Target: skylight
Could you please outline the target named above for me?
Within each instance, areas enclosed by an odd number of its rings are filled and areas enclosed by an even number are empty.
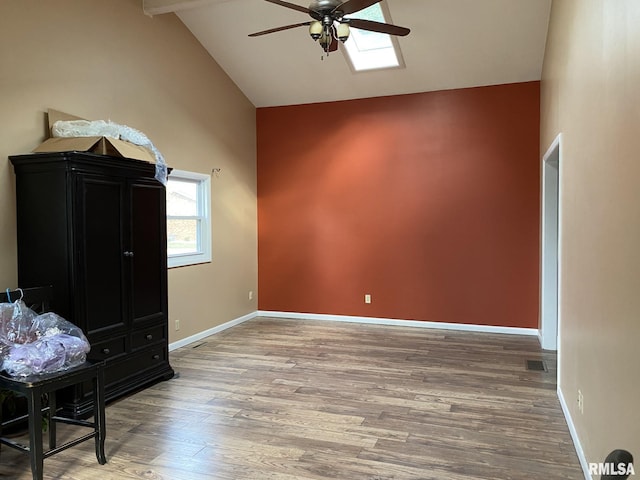
[[[396,68],[402,66],[401,58],[397,44],[390,35],[353,28],[352,27],[350,36],[345,45],[348,57],[355,71],[361,71],[390,68]],[[380,3],[377,3],[354,14],[353,18],[365,19],[382,23],[390,23],[387,17],[386,18]]]

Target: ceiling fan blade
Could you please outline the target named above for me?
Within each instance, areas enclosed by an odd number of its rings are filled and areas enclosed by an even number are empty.
[[[380,2],[382,0],[347,0],[333,10],[335,11],[339,11],[346,15],[354,13],[364,9],[370,6]]]
[[[308,8],[288,2],[280,0],[265,0],[265,1],[278,5],[299,11],[305,13],[309,14],[311,12]]]
[[[255,37],[268,34],[299,27],[304,26],[308,26],[312,22],[304,22],[302,23],[295,24],[274,28],[270,29],[250,34],[249,33],[249,37]]]
[[[405,36],[410,33],[410,29],[394,25],[367,20],[359,19],[349,19],[349,25],[354,28],[371,31],[392,35],[401,36]]]

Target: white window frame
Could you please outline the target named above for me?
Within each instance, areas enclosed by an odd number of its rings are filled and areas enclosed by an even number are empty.
[[[197,206],[198,214],[195,216],[170,216],[167,212],[167,221],[171,219],[196,219],[199,225],[198,232],[198,241],[199,251],[196,253],[174,254],[174,255],[167,254],[168,268],[180,267],[211,262],[212,257],[211,248],[211,220],[210,216],[211,194],[210,188],[211,180],[210,175],[175,169],[170,172],[169,181],[173,179],[197,183]]]

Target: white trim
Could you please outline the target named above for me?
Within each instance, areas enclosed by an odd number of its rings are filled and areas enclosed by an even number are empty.
[[[323,314],[318,314],[289,312],[263,311],[261,310],[257,312],[257,317],[265,317],[290,319],[331,321],[372,324],[422,328],[455,330],[466,331],[490,333],[497,333],[521,335],[538,335],[538,330],[533,328],[507,327],[483,325],[450,323],[382,318],[354,316]]]
[[[577,432],[560,386],[558,384],[557,394],[571,437],[584,474],[585,480],[593,480],[589,472],[589,466],[580,442]]]
[[[540,260],[541,264],[540,287],[540,334],[539,338],[542,348],[546,350],[558,350],[558,340],[560,309],[560,279],[561,231],[560,204],[561,200],[562,134],[558,134],[542,158],[541,178],[542,182],[541,203],[541,251]]]
[[[563,272],[562,268],[563,246],[563,215],[562,202],[564,197],[563,188],[563,168],[564,164],[563,155],[563,137],[561,132],[557,135],[558,143],[558,253],[558,276],[557,283],[558,287],[557,298],[558,303],[557,318],[557,342],[556,346],[557,354],[557,377],[556,381],[558,386],[561,386],[562,346],[562,315],[561,311],[562,299],[562,276]]]
[[[202,339],[220,332],[250,320],[256,317],[258,312],[252,312],[217,326],[204,331],[169,344],[168,351],[172,351],[198,341]]]

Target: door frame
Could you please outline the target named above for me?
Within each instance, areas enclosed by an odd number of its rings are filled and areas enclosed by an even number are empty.
[[[560,331],[561,268],[562,240],[562,211],[561,207],[562,191],[562,134],[558,134],[542,158],[541,237],[540,311],[539,332],[541,346],[545,350],[558,350]]]

